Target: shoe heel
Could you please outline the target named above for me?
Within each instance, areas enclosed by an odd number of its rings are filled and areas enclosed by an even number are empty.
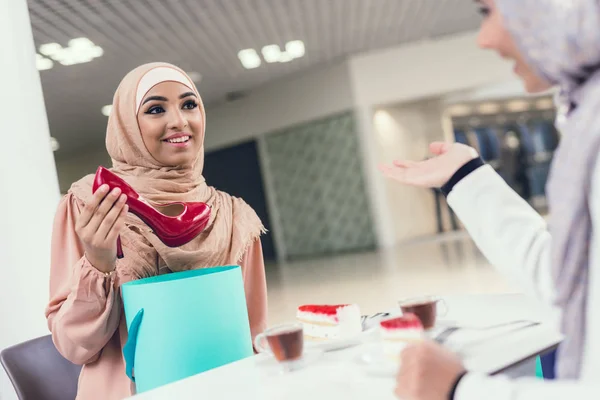
[[[118,236],[117,241],[117,258],[120,259],[124,258],[124,256],[122,247],[121,240],[120,236]]]

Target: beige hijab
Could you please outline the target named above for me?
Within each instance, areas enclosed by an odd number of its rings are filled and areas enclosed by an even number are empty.
[[[236,264],[240,261],[249,245],[264,232],[264,227],[253,209],[242,200],[219,191],[207,185],[202,174],[204,161],[204,146],[191,167],[168,167],[155,160],[145,147],[137,119],[137,111],[144,96],[153,87],[162,82],[175,81],[186,85],[198,96],[199,108],[205,121],[205,111],[196,87],[184,71],[172,65],[164,63],[153,63],[140,66],[127,74],[120,84],[114,96],[112,111],[108,121],[106,145],[113,164],[112,171],[134,188],[142,197],[156,204],[175,201],[200,201],[209,204],[212,208],[210,221],[205,231],[184,246],[173,248],[164,245],[138,217],[129,212],[126,222],[128,229],[121,235],[125,256],[120,262],[119,268],[123,268],[141,278],[157,274],[159,268],[167,266],[171,271],[178,271],[216,266]],[[91,199],[93,175],[88,175],[72,185],[70,191],[82,206]],[[147,253],[149,245],[157,252],[156,265],[141,265],[128,262],[127,252]],[[203,131],[201,141],[205,140]]]

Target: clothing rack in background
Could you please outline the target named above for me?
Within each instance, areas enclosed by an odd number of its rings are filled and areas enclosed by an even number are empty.
[[[493,103],[475,103],[461,109],[471,111],[451,116],[452,128],[455,141],[476,148],[484,161],[493,167],[516,192],[542,214],[547,212],[547,205],[545,189],[552,159],[560,139],[560,134],[554,126],[555,113],[552,102],[547,98],[507,100]],[[490,104],[495,105],[494,112],[490,112]]]

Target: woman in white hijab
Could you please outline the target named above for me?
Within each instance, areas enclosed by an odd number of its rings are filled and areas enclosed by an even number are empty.
[[[483,19],[479,37],[479,47],[491,49],[515,63],[515,72],[523,81],[527,90],[534,93],[556,86],[561,90],[556,102],[559,112],[557,123],[564,136],[554,158],[547,189],[551,215],[549,230],[544,220],[501,179],[491,167],[483,164],[474,149],[460,144],[433,143],[430,150],[438,156],[424,162],[397,161],[391,166],[380,167],[385,175],[401,183],[423,187],[440,187],[448,197],[448,202],[492,264],[526,282],[534,295],[556,310],[565,339],[559,349],[557,367],[558,381],[549,382],[533,379],[511,381],[504,377],[491,377],[467,372],[458,358],[438,345],[429,342],[409,348],[403,352],[396,393],[404,400],[537,399],[600,399],[600,391],[600,307],[600,235],[594,234],[600,227],[600,88],[600,0],[480,0]]]

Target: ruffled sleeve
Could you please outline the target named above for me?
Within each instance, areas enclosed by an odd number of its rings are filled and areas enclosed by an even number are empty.
[[[83,247],[75,231],[75,219],[79,212],[75,197],[67,194],[62,200],[56,214],[53,229],[50,280],[50,299],[46,311],[46,316],[55,346],[64,357],[76,364],[86,364],[96,360],[99,353],[116,331],[119,325],[121,309],[121,301],[117,288],[116,273],[105,274],[93,267],[84,255]]]

